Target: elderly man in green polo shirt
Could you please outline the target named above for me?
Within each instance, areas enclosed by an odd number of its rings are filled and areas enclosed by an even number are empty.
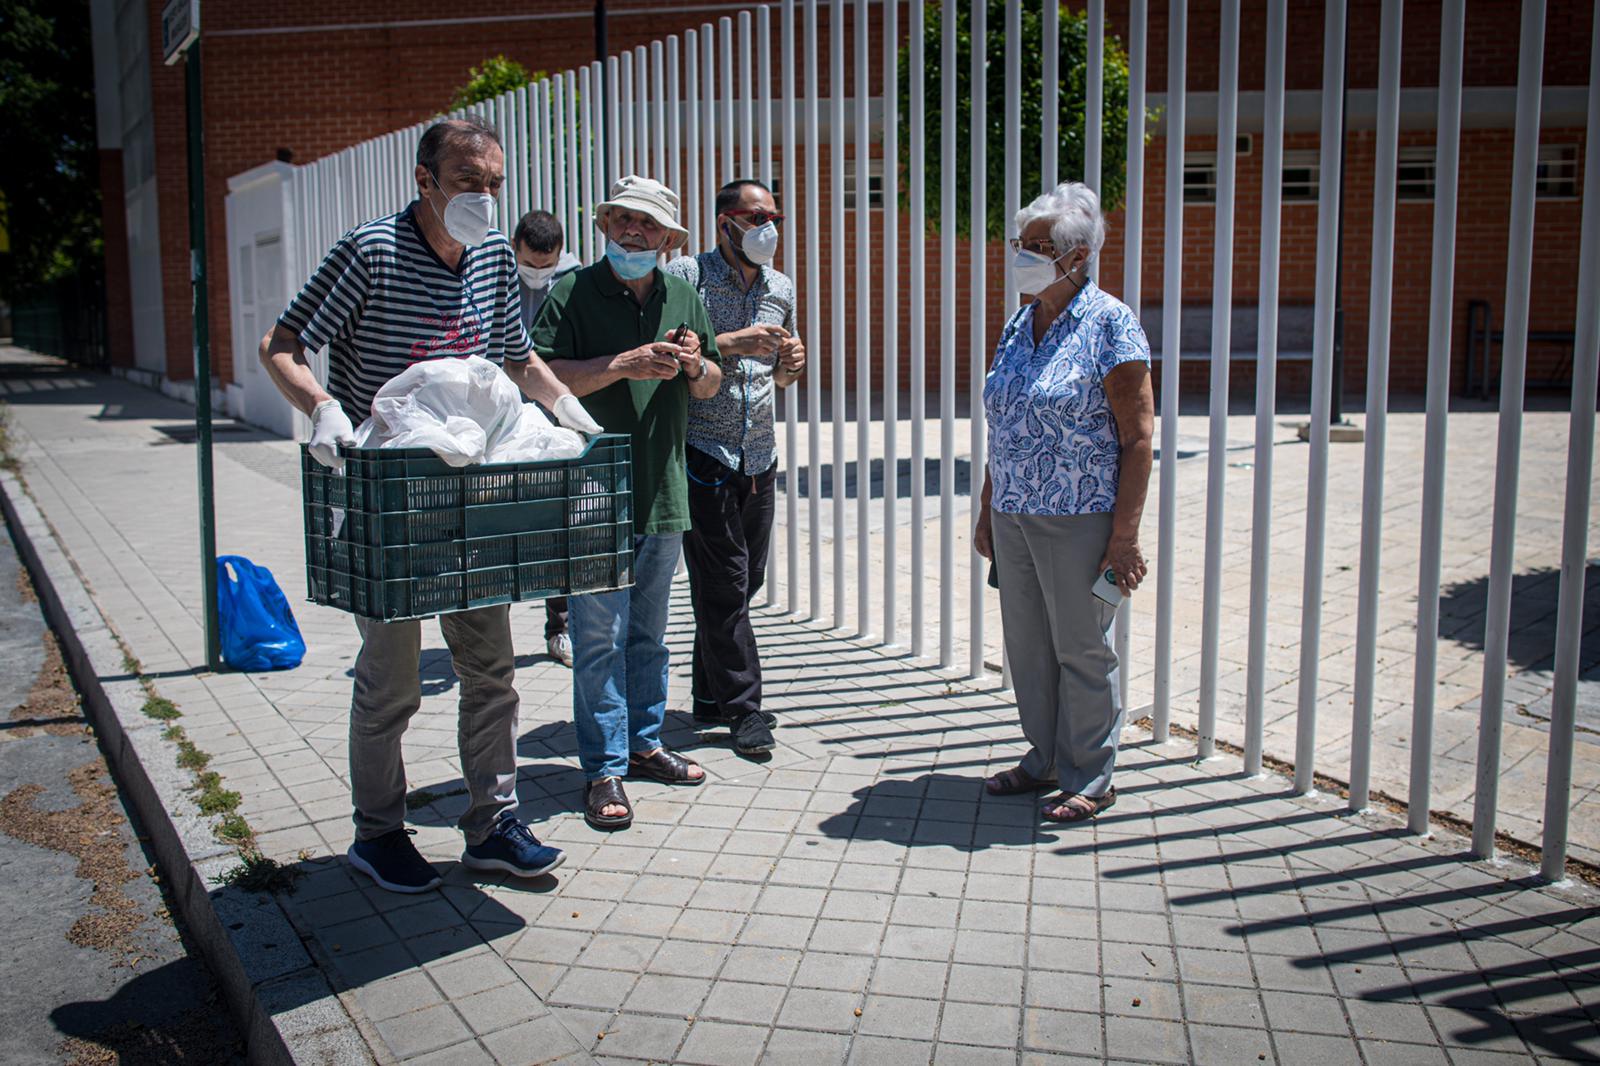
[[[664,748],[659,737],[666,709],[668,658],[665,636],[671,579],[689,521],[685,458],[688,400],[714,397],[722,383],[714,332],[694,286],[659,269],[659,256],[681,246],[689,236],[678,220],[679,197],[655,180],[633,176],[621,178],[594,214],[606,241],[605,259],[557,281],[544,302],[532,329],[535,349],[606,431],[632,435],[635,541],[634,584],[630,589],[571,598],[568,625],[573,643],[574,714],[581,765],[586,778],[585,819],[596,829],[615,830],[631,825],[632,809],[621,782],[626,775],[678,785],[700,785],[705,773],[699,765]]]

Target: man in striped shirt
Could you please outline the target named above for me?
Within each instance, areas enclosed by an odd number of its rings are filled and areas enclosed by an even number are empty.
[[[553,410],[561,424],[587,434],[601,429],[535,353],[520,317],[516,262],[508,240],[492,228],[494,200],[504,176],[504,157],[494,129],[474,120],[445,120],[430,127],[419,142],[414,173],[418,198],[401,212],[360,225],[341,238],[261,343],[261,359],[285,398],[312,417],[311,455],[329,467],[342,467],[338,446],[354,444],[353,422],[366,418],[377,389],[415,362],[477,355],[500,364],[525,395]],[[440,623],[461,688],[459,736],[462,772],[471,799],[458,823],[468,842],[461,861],[469,867],[532,877],[554,870],[565,856],[544,845],[515,817],[515,738],[518,708],[508,605],[442,615]],[[437,872],[416,850],[404,825],[406,782],[401,750],[402,733],[420,705],[420,621],[385,622],[356,617],[363,644],[355,664],[349,745],[356,840],[347,853],[352,865],[392,892],[421,892],[441,884]],[[325,392],[307,363],[306,352],[328,347],[329,381]]]

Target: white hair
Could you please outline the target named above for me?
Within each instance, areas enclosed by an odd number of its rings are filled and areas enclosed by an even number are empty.
[[[1018,212],[1014,219],[1018,234],[1038,219],[1050,219],[1050,237],[1060,255],[1079,247],[1088,247],[1090,261],[1097,258],[1106,236],[1106,225],[1097,194],[1081,182],[1063,182],[1055,188],[1042,194]]]

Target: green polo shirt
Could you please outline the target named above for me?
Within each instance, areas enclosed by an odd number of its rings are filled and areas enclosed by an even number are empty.
[[[656,269],[654,286],[642,306],[604,260],[557,280],[540,310],[531,331],[535,350],[547,361],[607,357],[666,338],[686,321],[699,336],[705,356],[720,362],[710,321],[694,287],[684,280]],[[580,399],[588,411],[608,432],[627,433],[632,436],[635,530],[638,535],[678,533],[690,528],[685,461],[685,446],[689,392],[683,373],[669,380],[622,380]]]

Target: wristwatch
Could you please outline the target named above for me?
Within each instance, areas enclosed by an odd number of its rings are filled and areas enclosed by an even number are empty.
[[[706,374],[705,358],[703,354],[699,354],[698,359],[699,373],[692,376],[686,375],[687,379],[692,382],[701,380]]]

